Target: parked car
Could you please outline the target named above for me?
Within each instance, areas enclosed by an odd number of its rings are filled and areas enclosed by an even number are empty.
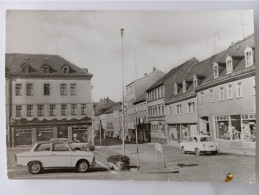
[[[73,150],[82,150],[93,151],[95,150],[94,146],[92,146],[88,143],[82,143],[78,140],[76,140],[71,142],[66,138],[52,138],[51,140],[50,138],[50,143],[68,143]]]
[[[53,168],[74,168],[78,172],[83,173],[88,171],[89,167],[95,165],[95,156],[93,152],[83,151],[76,151],[71,148],[69,144],[65,143],[52,143],[46,142],[48,143],[37,143],[32,147],[30,151],[26,152],[19,153],[15,155],[15,159],[18,165],[23,166],[28,166],[28,171],[32,174],[36,174],[41,173],[42,169]]]
[[[180,143],[180,148],[183,153],[190,152],[195,152],[198,156],[202,153],[206,153],[210,152],[211,154],[215,155],[218,153],[219,149],[218,143],[214,142],[212,142],[210,137],[205,135],[199,135],[191,137],[190,137],[188,142],[184,142]]]

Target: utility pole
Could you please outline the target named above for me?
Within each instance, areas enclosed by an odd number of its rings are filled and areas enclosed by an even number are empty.
[[[122,137],[123,135],[122,142],[122,153],[124,157],[125,155],[125,131],[124,116],[124,48],[123,43],[124,29],[121,29],[122,45],[122,72],[123,76],[122,83],[122,89],[123,87],[122,92],[122,135],[123,133]]]
[[[94,112],[93,97],[93,86],[91,86],[91,93],[92,107],[92,144],[94,147]]]

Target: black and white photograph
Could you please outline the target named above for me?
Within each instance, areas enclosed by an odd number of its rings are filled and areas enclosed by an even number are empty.
[[[5,87],[5,96],[7,172],[8,178],[14,180],[40,179],[85,180],[105,180],[187,182],[236,183],[254,184],[256,180],[256,95],[254,13],[252,9],[234,10],[182,11],[152,11],[42,10],[16,10],[6,10]]]

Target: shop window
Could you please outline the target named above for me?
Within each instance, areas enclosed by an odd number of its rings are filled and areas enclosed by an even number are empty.
[[[231,138],[230,130],[229,125],[229,116],[223,116],[219,117],[216,117],[215,120],[216,134],[218,139],[230,140]]]
[[[53,129],[51,128],[38,128],[37,131],[37,141],[47,141],[51,139],[52,137],[53,139]]]
[[[22,115],[22,106],[20,105],[16,105],[16,117],[21,117]]]
[[[15,146],[20,145],[31,145],[32,143],[32,130],[30,129],[15,129],[14,142],[14,144]]]
[[[16,96],[21,96],[22,95],[21,92],[22,88],[22,84],[16,84],[15,87],[15,92]]]
[[[256,140],[256,118],[254,114],[248,114],[250,115],[246,114],[248,115],[242,115],[242,128],[244,136],[244,141],[249,142],[255,142]]]

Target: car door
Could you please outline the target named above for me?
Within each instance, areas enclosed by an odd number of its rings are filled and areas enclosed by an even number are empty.
[[[48,144],[43,143],[42,144],[38,144],[35,148],[34,150],[33,157],[31,160],[36,160],[41,162],[43,168],[44,167],[49,167],[49,159],[51,151],[51,144],[47,143]]]
[[[56,143],[58,144],[53,144],[52,149],[50,156],[50,163],[49,161],[50,167],[71,167],[72,165],[72,151],[68,144],[60,143]]]

